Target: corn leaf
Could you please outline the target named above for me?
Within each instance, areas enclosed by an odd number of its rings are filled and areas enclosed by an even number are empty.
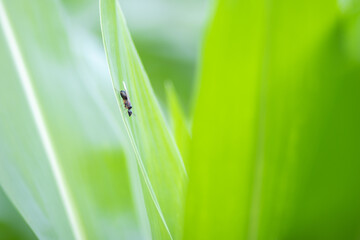
[[[187,121],[177,95],[174,87],[172,83],[168,82],[165,86],[166,94],[167,96],[168,110],[170,117],[170,124],[178,147],[184,160],[185,165],[187,166],[187,162],[189,153],[189,148],[191,143],[191,139],[190,132]]]
[[[100,0],[100,7],[101,25],[104,45],[115,94],[117,98],[120,112],[127,129],[132,148],[127,150],[135,153],[142,178],[145,199],[153,237],[155,239],[179,239],[182,228],[183,199],[187,175],[182,159],[172,135],[168,128],[147,76],[134,46],[119,5],[116,0]],[[132,105],[133,116],[129,116],[119,95],[119,90],[125,90]]]
[[[36,239],[36,237],[19,213],[14,207],[9,200],[1,188],[0,189],[0,234],[1,238],[6,239],[18,239],[31,240]]]
[[[117,113],[111,85],[106,70],[105,57],[101,52],[101,48],[93,44],[93,37],[83,32],[79,32],[74,25],[68,25],[68,19],[57,1],[40,0],[30,1],[0,1],[0,34],[1,62],[0,101],[2,105],[0,112],[0,183],[7,195],[39,239],[120,239],[143,238],[147,228],[142,219],[146,219],[146,212],[141,212],[143,204],[139,181],[136,165],[126,164],[124,150],[127,143],[122,133],[124,129]]]
[[[360,124],[360,94],[360,62],[346,46],[348,35],[349,19],[342,16],[337,1],[301,1],[297,2],[277,0],[265,1],[217,1],[217,9],[205,43],[199,96],[195,112],[189,172],[189,194],[187,198],[184,239],[358,239],[360,209],[357,203],[360,195],[360,163],[354,159],[360,159]]]

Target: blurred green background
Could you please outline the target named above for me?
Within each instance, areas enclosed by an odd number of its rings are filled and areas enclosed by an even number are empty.
[[[147,217],[138,217],[140,210],[134,211],[131,205],[133,201],[132,196],[139,194],[137,202],[141,202],[142,193],[129,192],[128,188],[136,188],[138,179],[130,176],[132,182],[129,187],[127,171],[135,166],[123,166],[122,149],[131,147],[118,138],[124,139],[119,117],[112,96],[101,36],[99,9],[99,0],[46,1],[40,0],[36,2],[16,1],[2,1],[32,79],[43,112],[50,124],[48,128],[60,153],[68,177],[77,181],[72,183],[75,193],[75,202],[82,202],[80,211],[87,215],[85,225],[97,224],[91,232],[94,238],[143,239],[140,221],[146,221]],[[31,239],[36,238],[49,239],[69,239],[70,230],[68,224],[63,221],[63,210],[53,182],[51,168],[45,159],[38,159],[44,152],[39,143],[36,125],[33,121],[24,91],[9,47],[2,28],[0,41],[1,57],[0,56],[1,90],[1,184],[20,208],[20,216],[4,195],[1,202],[2,211],[0,239]],[[163,110],[167,114],[165,84],[170,82],[174,84],[177,94],[181,94],[180,109],[190,114],[194,93],[196,65],[200,55],[201,40],[210,4],[206,0],[190,1],[133,1],[125,0],[121,2],[133,38]],[[23,219],[35,217],[35,222],[30,222],[33,233]],[[102,125],[106,125],[115,133],[107,133]],[[100,120],[94,120],[93,115],[103,115]],[[95,126],[98,130],[91,134],[87,133]],[[89,208],[95,208],[99,215],[94,214]],[[117,226],[117,231],[111,228]],[[144,219],[137,222],[137,218]]]
[[[211,1],[207,0],[187,0],[183,1],[177,0],[121,0],[120,3],[133,39],[142,61],[151,81],[154,90],[162,104],[165,105],[165,82],[172,82],[181,98],[181,104],[185,111],[190,114],[191,106],[194,96],[194,86],[196,75],[196,68],[197,64],[200,60],[200,48],[204,33],[204,28],[208,17],[210,13]],[[100,23],[99,18],[98,1],[94,0],[61,0],[74,21],[94,34],[101,40]]]
[[[134,112],[139,112],[129,131],[135,136],[135,144],[131,145],[123,123],[113,95],[110,77],[104,51],[100,23],[99,2],[95,0],[16,0],[1,0],[0,66],[0,239],[260,239],[360,239],[360,0],[307,0],[303,1],[265,0],[246,1],[240,0],[119,0],[133,40],[156,96],[148,102],[159,102],[168,124],[160,129],[158,125],[164,116],[155,111],[142,118],[145,106],[136,105],[140,89],[132,89]],[[173,183],[187,187],[183,197],[163,203],[146,192],[146,184],[133,151],[133,145],[145,150],[139,152],[157,193],[171,196],[177,189],[169,190],[162,177],[173,176]],[[176,161],[185,163],[188,178],[182,179],[159,155],[173,147],[173,139],[164,140],[161,130],[173,137],[182,156]],[[35,97],[35,111],[29,100],[21,72],[22,60]],[[131,57],[113,52],[121,60],[136,65],[133,69],[141,69],[141,63],[133,63]],[[6,26],[10,26],[16,39],[16,45],[11,44]],[[34,119],[37,105],[44,122]],[[13,46],[20,51],[21,60],[15,58]],[[52,150],[60,163],[48,159]],[[121,42],[122,35],[115,35],[127,50],[130,43]],[[178,212],[172,211],[178,201],[183,208]],[[46,149],[47,136],[52,147]],[[41,125],[45,125],[45,135],[41,133]],[[59,169],[60,175],[56,176],[54,169]],[[161,210],[168,210],[162,217]]]
[[[36,239],[34,234],[21,216],[12,204],[4,193],[1,188],[0,197],[0,235],[2,239],[10,239],[8,240],[17,239]]]

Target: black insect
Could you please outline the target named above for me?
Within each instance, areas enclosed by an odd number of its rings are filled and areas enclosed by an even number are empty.
[[[132,110],[132,106],[128,98],[128,96],[126,92],[127,91],[121,90],[120,93],[121,99],[122,97],[124,104],[124,106],[128,111],[127,110],[129,117],[133,114],[131,108]]]

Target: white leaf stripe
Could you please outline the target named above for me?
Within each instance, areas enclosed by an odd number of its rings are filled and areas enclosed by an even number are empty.
[[[51,169],[54,175],[55,181],[59,190],[60,196],[64,204],[67,216],[70,222],[70,226],[76,239],[81,240],[86,238],[82,228],[78,215],[65,180],[50,136],[37,98],[32,83],[31,78],[18,44],[2,0],[0,0],[0,23],[10,50],[12,58],[18,74],[27,100],[38,132],[39,132],[40,138],[43,145],[50,164]]]

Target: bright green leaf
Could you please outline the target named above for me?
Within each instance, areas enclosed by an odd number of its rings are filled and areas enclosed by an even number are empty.
[[[185,165],[187,165],[188,155],[190,144],[191,138],[190,133],[187,122],[179,101],[178,96],[175,91],[173,84],[170,82],[168,82],[165,87],[167,98],[170,120],[171,127],[178,147],[184,159]]]
[[[344,47],[346,19],[341,17],[337,1],[285,1],[281,0],[261,1],[219,1],[213,23],[207,37],[204,49],[200,91],[193,126],[193,139],[189,169],[189,194],[187,198],[184,239],[358,239],[360,216],[359,200],[360,192],[360,138],[360,93],[360,64]]]

